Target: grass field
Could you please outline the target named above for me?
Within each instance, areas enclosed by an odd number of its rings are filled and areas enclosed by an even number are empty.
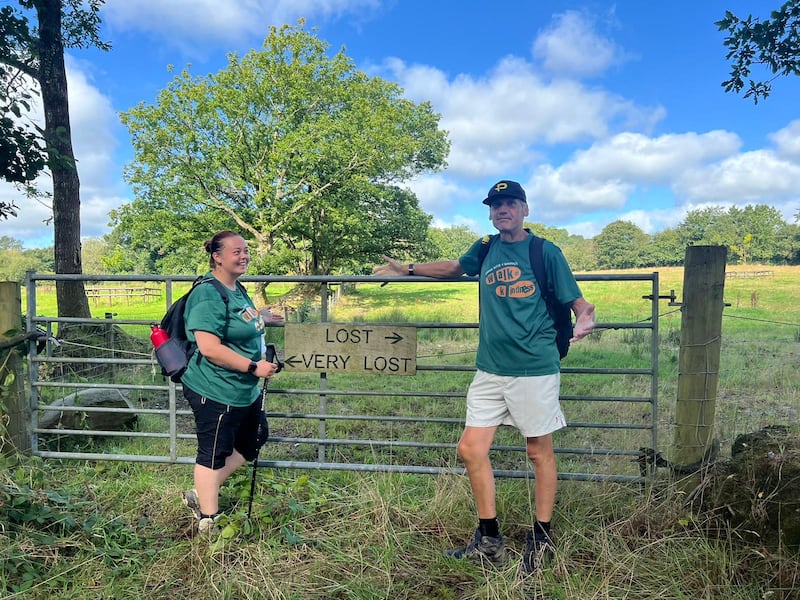
[[[466,477],[260,469],[252,519],[245,519],[251,472],[243,469],[224,487],[223,502],[230,517],[222,535],[212,541],[196,537],[178,494],[191,484],[191,467],[96,461],[60,461],[20,457],[7,459],[0,480],[0,598],[96,598],[455,599],[736,599],[800,599],[800,565],[797,552],[766,540],[756,546],[702,514],[692,512],[667,481],[645,487],[606,483],[561,481],[554,522],[558,552],[552,565],[524,581],[516,575],[517,560],[504,569],[489,570],[445,558],[441,550],[468,542],[476,523]],[[798,361],[800,346],[800,267],[770,267],[772,277],[726,279],[722,357],[715,430],[724,454],[736,435],[776,424],[796,424],[800,407]],[[334,304],[333,321],[429,322],[473,320],[477,314],[474,286],[461,284],[358,286]],[[659,418],[664,448],[670,444],[676,383],[680,312],[664,301],[660,311]],[[647,319],[650,306],[640,298],[651,292],[640,284],[585,283],[584,295],[597,305],[599,322]],[[532,481],[498,480],[498,510],[509,547],[519,553],[533,510]],[[580,365],[599,354],[606,360],[637,361],[645,343],[631,332],[608,330],[575,346],[567,360]],[[424,360],[472,361],[463,349],[475,341],[468,332],[428,332],[420,336],[418,352]],[[113,306],[119,318],[156,320],[164,310],[161,302]],[[682,269],[659,269],[662,295],[673,289],[681,301]],[[463,390],[468,374],[440,382],[442,389]],[[381,378],[370,385],[405,386],[412,378]],[[39,297],[37,314],[55,314],[55,309]],[[114,441],[123,451],[136,452],[135,442]],[[100,319],[110,307],[99,305],[92,308]],[[295,382],[287,377],[274,384],[291,388]],[[600,384],[582,382],[590,393]],[[756,271],[750,264],[734,270]]]

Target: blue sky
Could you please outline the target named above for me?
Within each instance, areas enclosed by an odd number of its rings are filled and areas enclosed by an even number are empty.
[[[591,238],[616,219],[631,221],[650,234],[678,224],[690,209],[770,204],[792,223],[800,207],[800,77],[776,79],[771,97],[757,105],[739,95],[726,94],[720,84],[729,74],[722,34],[714,25],[729,9],[742,18],[751,13],[764,18],[784,0],[752,3],[740,0],[689,2],[506,0],[107,0],[103,10],[103,38],[113,43],[111,51],[71,50],[66,57],[74,142],[82,188],[82,236],[95,237],[108,233],[108,211],[132,199],[122,175],[123,166],[133,159],[127,132],[117,115],[140,102],[151,103],[174,76],[168,66],[202,75],[225,68],[227,52],[244,53],[261,45],[270,25],[295,24],[299,17],[336,51],[343,47],[359,69],[399,84],[410,100],[432,102],[452,143],[448,169],[407,182],[437,226],[466,225],[481,234],[492,230],[483,200],[490,185],[503,177],[520,181],[528,192],[532,220]],[[23,241],[26,248],[52,245],[52,226],[45,223],[50,210],[42,204],[19,199],[20,217],[0,222],[0,233]],[[0,200],[17,194],[13,187],[0,183]]]

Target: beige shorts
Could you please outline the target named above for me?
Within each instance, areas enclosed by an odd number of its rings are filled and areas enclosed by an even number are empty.
[[[502,425],[510,425],[516,427],[524,437],[536,437],[545,435],[567,426],[559,401],[560,373],[542,376],[520,377],[500,376],[478,370],[468,390],[467,399],[466,425],[474,427],[490,427]]]

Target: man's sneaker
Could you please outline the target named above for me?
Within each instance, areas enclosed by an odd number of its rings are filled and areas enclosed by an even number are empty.
[[[502,536],[494,537],[481,535],[479,528],[475,534],[474,540],[464,548],[451,549],[444,551],[446,555],[458,559],[467,558],[482,565],[487,563],[497,567],[504,565],[508,561],[508,556]]]
[[[526,543],[520,568],[522,575],[528,575],[534,573],[553,557],[554,551],[554,545],[551,536],[540,532],[535,533],[529,530],[526,535]]]
[[[202,515],[198,498],[197,493],[195,489],[191,489],[183,492],[182,497],[183,504],[189,508],[193,513],[196,519],[200,520]]]

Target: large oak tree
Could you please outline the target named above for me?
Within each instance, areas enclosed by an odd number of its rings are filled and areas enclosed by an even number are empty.
[[[114,241],[126,244],[136,257],[132,263],[168,264],[170,256],[192,252],[202,264],[201,241],[220,228],[233,227],[250,240],[254,273],[322,274],[357,271],[384,252],[400,251],[423,245],[430,217],[419,208],[416,197],[402,185],[417,174],[443,168],[449,147],[445,132],[438,129],[439,117],[427,102],[417,104],[402,97],[402,90],[394,83],[358,71],[343,50],[329,56],[327,44],[303,29],[302,20],[297,26],[272,27],[261,49],[243,55],[229,54],[227,67],[217,73],[197,77],[184,70],[159,94],[154,104],[140,104],[121,116],[131,135],[135,158],[125,171],[137,199],[114,213]]]

